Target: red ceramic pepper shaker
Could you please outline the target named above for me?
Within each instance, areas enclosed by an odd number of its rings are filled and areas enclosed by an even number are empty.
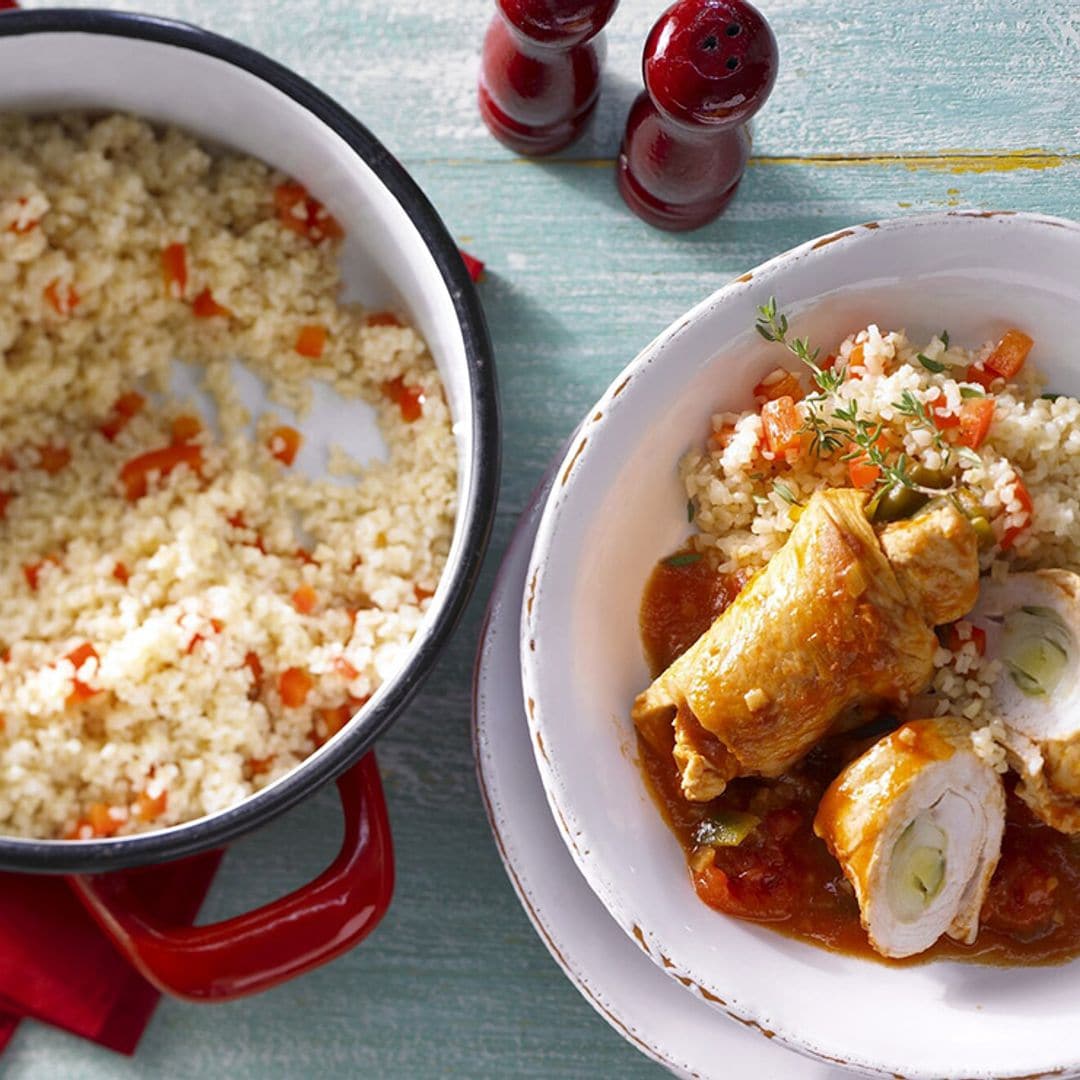
[[[750,139],[745,124],[766,101],[774,83],[778,64],[777,42],[765,18],[745,0],[678,0],[657,20],[646,42],[643,58],[645,90],[631,107],[618,162],[617,176],[620,192],[631,209],[650,224],[670,230],[694,229],[716,218],[733,195],[749,158]]]
[[[615,10],[618,0],[497,0],[497,9],[484,40],[479,87],[479,109],[490,130],[500,141],[517,152],[530,155],[550,154],[564,147],[581,134],[597,103],[604,44],[600,32]]]

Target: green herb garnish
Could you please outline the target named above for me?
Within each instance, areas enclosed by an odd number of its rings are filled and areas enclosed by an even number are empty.
[[[682,567],[691,565],[696,563],[703,558],[702,554],[697,552],[683,552],[668,557],[662,560],[664,565],[671,567]]]
[[[816,363],[821,349],[811,351],[808,339],[794,339],[789,341],[787,335],[789,326],[787,316],[777,311],[777,303],[775,297],[771,297],[767,303],[758,308],[758,319],[754,327],[765,340],[782,344],[810,369],[814,382],[822,393],[828,394],[836,391],[843,382],[846,370],[844,365],[836,365],[830,370],[823,369]]]
[[[773,480],[773,490],[785,501],[793,505],[798,505],[798,500],[790,488],[785,484],[778,480]]]
[[[949,334],[947,330],[943,330],[939,335],[939,339],[942,343],[946,350],[948,349],[950,344],[950,339]]]
[[[750,813],[733,810],[718,810],[700,822],[693,835],[694,842],[699,846],[718,847],[738,847],[760,823],[760,818]]]
[[[975,387],[967,386],[960,386],[960,393],[962,398],[984,398],[986,395],[984,391]]]
[[[689,523],[692,523],[694,519],[696,511],[694,500],[692,498],[687,501],[687,519]]]
[[[946,369],[946,365],[939,361],[930,358],[921,353],[917,355],[917,359],[924,368],[932,373],[938,374],[942,372]]]

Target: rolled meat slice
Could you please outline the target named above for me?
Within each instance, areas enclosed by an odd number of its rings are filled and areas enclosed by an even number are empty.
[[[885,957],[902,958],[925,951],[943,934],[970,945],[977,937],[981,907],[1000,854],[1005,816],[1005,793],[998,773],[973,750],[970,726],[959,719],[946,717],[909,722],[884,738],[844,770],[825,793],[815,819],[814,831],[826,842],[855,890],[863,925],[874,948]]]
[[[998,660],[998,674],[991,687],[991,708],[999,719],[1009,763],[1020,777],[1016,792],[1040,819],[1060,831],[1073,834],[1080,833],[1080,576],[1065,570],[1047,569],[1011,574],[1001,582],[986,581],[978,604],[969,619],[986,633],[986,660]]]
[[[977,541],[968,521],[947,501],[901,527],[889,526],[879,539],[865,515],[866,492],[834,488],[814,493],[784,545],[701,637],[636,699],[631,716],[642,735],[658,752],[673,752],[685,797],[699,802],[716,797],[734,776],[779,776],[826,735],[863,719],[868,710],[902,706],[930,684],[937,642],[932,625],[962,617],[976,600],[978,585]]]

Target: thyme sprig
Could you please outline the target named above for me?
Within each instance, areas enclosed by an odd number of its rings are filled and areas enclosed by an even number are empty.
[[[770,297],[769,301],[758,308],[758,318],[754,327],[765,340],[782,344],[810,369],[814,381],[822,394],[834,393],[842,384],[846,373],[846,366],[837,364],[830,369],[823,368],[816,363],[821,350],[816,348],[811,351],[809,340],[805,338],[788,339],[789,324],[785,314],[778,312],[776,297]]]

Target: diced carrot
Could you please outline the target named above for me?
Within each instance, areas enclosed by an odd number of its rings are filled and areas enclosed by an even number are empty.
[[[953,623],[948,626],[945,635],[945,646],[953,652],[959,652],[968,641],[973,643],[979,656],[985,655],[987,639],[986,631],[977,626],[971,626],[969,637],[965,639],[961,638],[957,625]]]
[[[145,789],[139,792],[136,799],[136,815],[140,821],[147,822],[156,820],[164,814],[167,808],[167,791],[163,789],[158,795],[150,795]]]
[[[364,324],[371,327],[402,327],[403,324],[400,319],[395,313],[388,311],[381,311],[367,314],[364,319]]]
[[[351,681],[357,678],[359,673],[351,663],[343,657],[338,657],[335,661],[334,666],[337,673],[347,681]]]
[[[315,245],[325,239],[338,239],[345,235],[340,225],[318,200],[311,196],[304,186],[294,181],[287,181],[277,186],[274,192],[274,202],[279,222],[286,228],[305,237]]]
[[[227,308],[219,304],[214,298],[210,289],[205,287],[192,301],[192,311],[195,317],[204,319],[218,316],[231,317],[233,313]]]
[[[202,468],[202,452],[199,446],[184,443],[147,452],[127,462],[121,469],[120,478],[124,488],[126,498],[132,502],[147,494],[150,474],[155,473],[162,477],[169,475],[178,466],[185,465],[198,474]]]
[[[146,400],[143,395],[135,391],[131,391],[120,396],[114,406],[113,413],[101,426],[99,430],[110,441],[114,441],[116,437],[126,426],[130,419],[139,413],[144,406]]]
[[[259,658],[254,652],[248,652],[245,657],[244,664],[250,671],[254,682],[259,682],[263,675],[263,667]]]
[[[287,466],[291,466],[302,443],[302,436],[298,430],[288,426],[281,426],[274,429],[271,433],[267,444],[271,455]]]
[[[211,618],[209,621],[211,626],[215,633],[221,633],[224,629],[224,622],[216,618]]]
[[[857,344],[852,349],[847,359],[847,372],[850,377],[860,377],[865,366],[864,349],[863,344]]]
[[[832,354],[828,354],[820,364],[822,370],[830,371],[834,368],[837,362],[837,357]]]
[[[1010,550],[1019,536],[1031,526],[1031,516],[1034,508],[1032,498],[1021,477],[1017,473],[1014,490],[1016,500],[1026,515],[1026,519],[1022,524],[1008,527],[1002,535],[999,545],[1002,551]]]
[[[407,422],[413,422],[419,419],[423,414],[423,403],[426,399],[423,391],[420,387],[409,386],[405,384],[403,376],[399,376],[394,379],[382,382],[382,388],[384,395],[399,406],[403,420]]]
[[[71,315],[80,302],[80,296],[71,284],[62,284],[59,279],[54,279],[44,288],[43,293],[47,301],[58,315],[65,316]]]
[[[1032,338],[1015,328],[1007,330],[985,361],[986,368],[1007,379],[1014,377],[1021,369],[1034,343]]]
[[[434,590],[428,590],[418,585],[414,585],[413,590],[416,599],[418,603],[422,603],[425,600],[431,598],[434,594]]]
[[[302,669],[291,667],[281,673],[278,682],[278,688],[283,704],[287,707],[299,707],[303,705],[312,687],[312,680],[310,675]]]
[[[294,591],[292,598],[292,602],[295,609],[302,614],[310,614],[316,606],[318,600],[316,591],[309,584],[304,584]]]
[[[852,485],[857,488],[872,488],[880,478],[881,474],[880,468],[870,460],[864,450],[857,457],[851,458],[848,462],[848,470]],[[851,444],[848,450],[858,449],[855,445]]]
[[[44,445],[37,448],[38,452],[38,467],[50,474],[54,475],[70,463],[71,453],[67,447],[63,446]]]
[[[790,397],[795,401],[801,400],[804,394],[801,384],[795,374],[782,368],[777,368],[756,385],[753,390],[755,400],[759,402],[771,401],[786,396]]]
[[[37,591],[39,585],[39,579],[41,570],[48,564],[59,566],[60,564],[58,558],[52,554],[35,563],[24,565],[23,569],[24,575],[31,590]]]
[[[174,418],[171,425],[172,441],[174,445],[188,443],[199,435],[203,429],[202,421],[197,417],[188,414],[184,414]]]
[[[307,324],[300,328],[294,347],[298,354],[311,359],[317,359],[321,357],[324,351],[327,339],[327,331],[325,327],[317,324]]]
[[[245,765],[248,775],[252,777],[264,774],[270,771],[275,759],[275,755],[270,755],[265,758],[250,758],[246,760]]]
[[[186,291],[188,278],[186,245],[179,243],[174,243],[167,246],[161,253],[161,261],[163,278],[167,295],[173,298],[182,299]]]
[[[73,688],[66,700],[66,706],[71,706],[90,699],[101,692],[76,678],[73,678]],[[66,659],[72,663],[77,672],[90,658],[97,659],[98,655],[91,643],[84,643],[66,655]]]
[[[981,368],[974,364],[968,366],[964,381],[977,384],[987,391],[991,391],[994,380],[1000,377],[997,373],[990,369],[985,367]]]
[[[114,835],[125,822],[127,815],[125,808],[121,814],[120,808],[112,808],[103,803],[94,803],[88,808],[87,818],[95,837],[106,837]]]
[[[761,410],[766,446],[775,456],[802,449],[802,419],[791,396],[785,396],[766,403]]]
[[[965,401],[961,406],[959,424],[959,442],[963,445],[975,450],[982,445],[987,437],[994,415],[995,406],[992,398],[978,398]]]
[[[115,565],[111,575],[122,584],[127,584],[130,577],[130,573],[124,563],[118,561]]]
[[[347,704],[335,707],[319,709],[314,726],[314,736],[316,744],[320,746],[331,738],[347,724],[353,712]]]

